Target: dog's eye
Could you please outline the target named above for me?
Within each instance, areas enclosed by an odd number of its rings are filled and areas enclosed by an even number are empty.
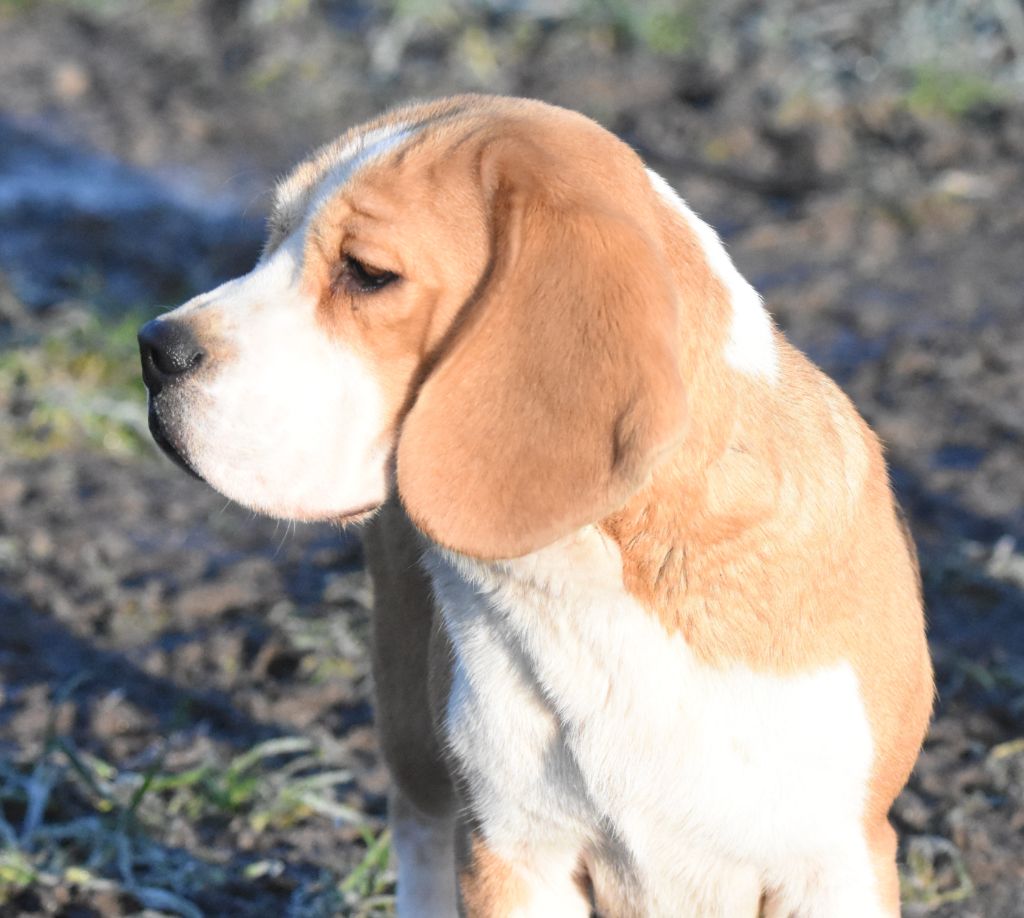
[[[371,266],[350,255],[342,255],[342,264],[340,274],[337,282],[353,293],[370,293],[375,292],[399,279],[396,273]]]

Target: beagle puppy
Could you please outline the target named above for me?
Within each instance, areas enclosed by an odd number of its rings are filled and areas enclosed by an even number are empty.
[[[373,652],[380,740],[394,779],[391,817],[401,916],[779,916],[872,918],[899,914],[896,838],[886,814],[912,768],[930,715],[933,686],[915,557],[893,499],[879,442],[841,391],[783,338],[713,232],[626,144],[581,115],[527,99],[465,96],[398,109],[329,143],[278,185],[265,251],[253,270],[146,325],[139,336],[154,437],[177,462],[231,499],[278,518],[362,523],[375,592]]]

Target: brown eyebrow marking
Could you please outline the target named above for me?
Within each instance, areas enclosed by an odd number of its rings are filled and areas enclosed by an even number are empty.
[[[427,138],[423,128],[433,122],[425,122],[413,127],[418,132],[405,143],[400,146],[398,150],[393,151],[390,161],[397,166],[401,166],[409,153],[423,145]]]
[[[274,204],[267,220],[267,239],[260,258],[270,256],[295,228],[316,194],[316,190],[333,171],[359,155],[363,149],[361,141],[372,132],[391,128],[408,132],[410,136],[394,150],[388,150],[372,161],[376,164],[388,163],[400,167],[408,155],[437,135],[426,129],[449,124],[464,116],[472,116],[479,111],[471,96],[463,96],[430,104],[413,102],[395,109],[379,118],[353,128],[321,147],[277,183]],[[344,161],[338,155],[351,144],[356,144]],[[414,116],[407,125],[399,129],[405,115]],[[456,146],[461,145],[464,139],[456,139]]]

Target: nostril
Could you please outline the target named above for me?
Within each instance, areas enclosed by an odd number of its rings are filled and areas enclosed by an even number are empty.
[[[202,362],[206,355],[186,325],[181,322],[157,319],[145,324],[138,335],[144,378],[149,386],[158,386],[174,377],[180,377],[193,370]]]
[[[153,348],[149,348],[149,356],[156,369],[165,375],[181,375],[192,369],[200,363],[204,355],[200,349],[175,345],[163,350]]]

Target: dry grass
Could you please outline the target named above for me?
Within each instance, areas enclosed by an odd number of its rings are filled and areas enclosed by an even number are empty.
[[[222,852],[206,848],[194,827],[230,823],[253,838],[269,830],[319,823],[327,833],[341,825],[354,826],[365,843],[365,858],[346,875],[317,877],[291,890],[287,915],[389,915],[393,910],[389,835],[378,823],[341,802],[335,790],[351,780],[349,772],[326,765],[309,739],[295,736],[271,739],[230,757],[209,754],[201,762],[169,764],[160,750],[133,767],[107,761],[81,749],[54,728],[62,698],[55,698],[51,724],[39,755],[18,761],[0,760],[0,904],[15,904],[25,891],[63,891],[92,900],[106,896],[132,900],[152,912],[199,918],[203,913],[194,900],[197,892],[219,886],[272,881],[285,870],[279,859],[256,856],[225,859]],[[185,847],[180,840],[193,835],[193,843]],[[74,687],[69,685],[60,694],[65,698]]]

